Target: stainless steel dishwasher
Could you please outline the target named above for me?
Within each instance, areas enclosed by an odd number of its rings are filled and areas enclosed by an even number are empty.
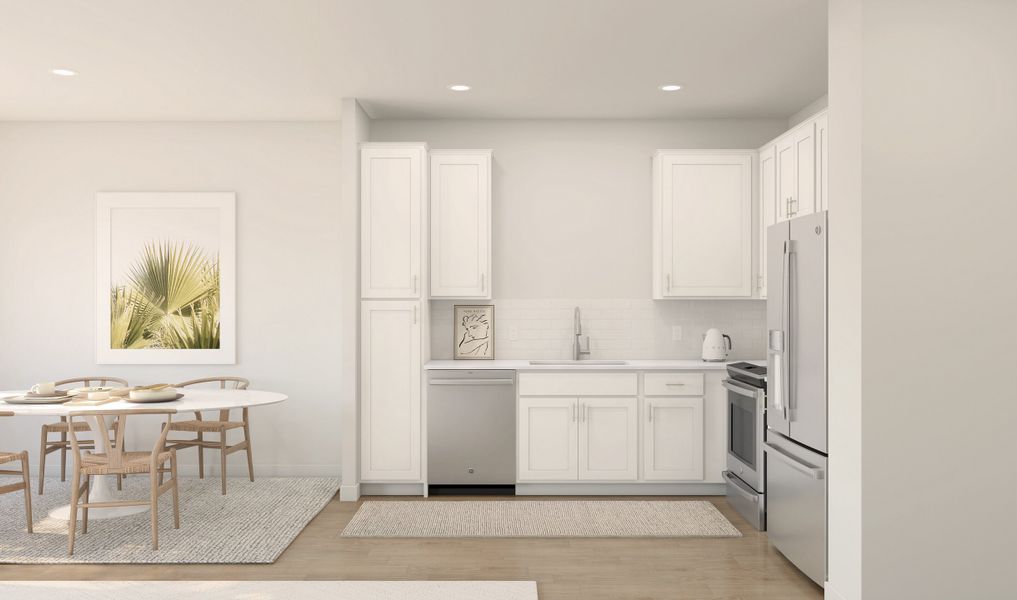
[[[427,451],[427,476],[430,494],[453,493],[470,493],[513,494],[516,479],[515,372],[510,370],[432,370],[428,372]]]

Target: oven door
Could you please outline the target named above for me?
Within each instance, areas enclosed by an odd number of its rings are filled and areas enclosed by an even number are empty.
[[[758,492],[765,493],[765,486],[763,447],[763,439],[765,428],[765,391],[733,379],[726,379],[722,382],[727,391],[727,423],[728,427],[727,462],[728,470]]]

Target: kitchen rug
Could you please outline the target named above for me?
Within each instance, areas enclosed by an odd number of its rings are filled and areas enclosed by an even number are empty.
[[[534,581],[251,581],[247,582],[227,581],[102,581],[14,581],[0,583],[0,597],[22,600],[59,600],[64,598],[78,600],[178,600],[182,598],[201,598],[205,600],[234,600],[239,598],[266,600],[538,600],[537,587]]]
[[[80,522],[73,556],[67,556],[67,521],[47,516],[51,510],[70,503],[69,483],[47,478],[44,496],[33,493],[34,534],[28,534],[25,529],[22,492],[0,495],[0,563],[28,564],[75,563],[273,563],[305,527],[335,497],[340,480],[329,478],[257,478],[255,482],[239,478],[229,480],[228,495],[222,495],[219,477],[179,479],[181,529],[174,529],[171,495],[168,491],[159,500],[159,551],[151,550],[150,512],[112,519],[90,519],[88,534],[82,534]],[[124,481],[126,495],[132,498],[148,498],[150,479],[146,476],[130,476]]]
[[[365,501],[341,534],[345,537],[425,538],[463,537],[476,538],[499,537],[740,537],[741,533],[708,501],[641,501],[567,500],[469,501]]]

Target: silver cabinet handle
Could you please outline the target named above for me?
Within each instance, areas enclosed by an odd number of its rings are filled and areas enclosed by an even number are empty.
[[[417,294],[418,290],[418,277],[415,273],[412,278],[412,292]]]
[[[653,420],[653,415],[654,407],[652,403],[648,403],[648,422],[652,422]]]
[[[756,504],[759,500],[758,496],[749,492],[743,488],[744,484],[738,480],[730,471],[724,471],[722,474],[742,497]]]
[[[764,443],[768,452],[777,457],[788,466],[806,475],[815,480],[819,480],[824,479],[824,469],[810,465],[801,461],[781,448],[770,443]]]
[[[665,383],[665,386],[675,386],[682,387],[686,386],[686,383],[680,382],[675,382],[671,383]]]
[[[486,275],[485,273],[481,273],[481,292],[485,292],[486,290]]]
[[[670,293],[671,287],[671,275],[666,273],[665,278],[665,294]]]

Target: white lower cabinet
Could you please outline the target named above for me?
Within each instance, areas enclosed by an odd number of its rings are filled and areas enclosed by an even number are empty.
[[[579,480],[614,481],[636,481],[638,477],[638,403],[636,398],[580,398],[578,411],[580,424],[579,441]]]
[[[643,452],[643,479],[647,481],[700,481],[704,479],[703,439],[704,419],[702,397],[644,397]]]
[[[421,480],[421,303],[417,301],[391,300],[362,301],[361,427],[361,479],[366,482],[415,482]]]
[[[519,399],[518,412],[517,468],[519,481],[571,481],[579,479],[577,398],[549,397],[527,397]]]

